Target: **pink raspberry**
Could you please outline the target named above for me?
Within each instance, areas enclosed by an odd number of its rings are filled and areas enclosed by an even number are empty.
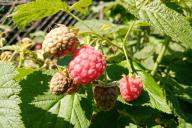
[[[42,43],[36,43],[34,46],[34,50],[41,50],[42,48]]]
[[[75,51],[73,58],[69,64],[68,68],[70,77],[76,82],[79,84],[87,84],[99,78],[104,72],[106,68],[106,62],[101,52],[98,51],[94,48],[90,46],[84,46]]]
[[[121,95],[125,101],[129,102],[135,100],[139,97],[141,93],[143,88],[143,84],[141,80],[138,76],[126,76],[124,75],[122,79],[120,81],[120,91]]]

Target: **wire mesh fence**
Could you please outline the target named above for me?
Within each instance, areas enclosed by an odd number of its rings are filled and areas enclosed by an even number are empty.
[[[15,24],[13,22],[10,16],[10,15],[14,10],[17,5],[27,3],[25,2],[29,2],[32,0],[0,0],[0,24],[2,25],[6,25],[11,27],[11,31],[5,36],[6,39],[8,44],[12,44],[25,37],[29,35],[29,33],[37,31],[42,31],[47,32],[53,27],[57,24],[65,24],[66,26],[70,26],[74,25],[77,21],[64,12],[61,11],[54,15],[45,18],[40,21],[36,21],[32,23],[28,26],[26,28],[24,31],[19,30]],[[85,15],[83,15],[74,11],[73,10],[73,14],[74,14],[82,19],[88,19],[95,18],[99,15],[98,14],[91,12],[89,14]],[[70,6],[78,0],[69,0],[71,1],[66,1]],[[99,3],[97,2],[93,2],[94,5],[96,5]]]

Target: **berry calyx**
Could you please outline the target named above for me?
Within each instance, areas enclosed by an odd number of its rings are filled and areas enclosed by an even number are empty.
[[[55,73],[50,82],[50,91],[54,94],[62,94],[66,93],[70,94],[76,92],[78,90],[79,86],[79,85],[74,82],[68,75],[67,71],[65,70],[63,70],[63,71]]]
[[[83,46],[74,52],[74,54],[73,58],[70,62],[68,66],[69,74],[72,79],[79,84],[87,84],[99,78],[104,72],[106,68],[106,62],[104,57],[102,53],[94,48],[95,47],[87,46]]]
[[[131,76],[127,76],[123,75],[123,77],[120,81],[120,91],[121,95],[125,101],[129,102],[132,101],[136,100],[140,95],[142,91],[143,87],[143,84],[141,80],[138,76],[132,75],[134,76],[129,75]]]
[[[69,54],[73,53],[79,43],[79,42],[76,36],[76,33],[71,32],[69,28],[63,25],[60,25],[60,26],[56,28],[51,30],[46,36],[44,42],[43,40],[42,48],[44,53],[50,55],[54,56],[55,57],[62,57]]]
[[[97,105],[100,109],[106,111],[110,111],[115,105],[118,94],[118,87],[116,86],[108,86],[96,85],[96,87],[94,89],[94,98]]]

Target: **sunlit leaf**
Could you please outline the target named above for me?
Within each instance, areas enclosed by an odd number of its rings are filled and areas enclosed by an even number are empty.
[[[16,82],[14,79],[17,73],[16,74],[16,70],[15,66],[10,63],[8,63],[0,62],[0,127],[3,128],[24,128],[24,125],[22,120],[20,119],[22,118],[20,114],[21,112],[19,105],[21,103],[21,99],[18,96],[21,90],[21,88]]]
[[[92,4],[92,0],[79,0],[79,1],[72,5],[71,9],[72,9],[83,14],[87,12],[88,11],[88,7]]]
[[[186,44],[191,48],[192,48],[192,29],[189,23],[184,16],[173,10],[169,8],[159,0],[118,0],[118,3],[125,7],[127,9],[133,14],[140,19],[145,20],[143,21],[148,21],[153,27],[171,37],[172,37],[173,40],[179,41]]]
[[[71,128],[88,128],[90,124],[90,120],[92,113],[92,103],[89,91],[83,89],[77,93],[70,95],[54,95],[49,92],[49,82],[51,78],[51,76],[46,73],[39,71],[37,71],[27,76],[27,78],[23,79],[20,83],[22,87],[23,88],[21,93],[22,101],[22,114],[24,118],[25,125],[28,127],[33,128],[64,128],[62,127]]]
[[[12,15],[13,20],[22,30],[28,24],[33,21],[39,20],[45,17],[50,16],[60,11],[60,10],[67,11],[69,7],[68,6],[65,2],[63,2],[60,0],[37,0],[35,1],[26,3],[26,4],[21,5],[17,6],[15,10]]]

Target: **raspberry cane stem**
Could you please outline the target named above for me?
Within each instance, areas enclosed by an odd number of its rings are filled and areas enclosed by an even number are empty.
[[[151,72],[151,75],[154,76],[156,72],[159,65],[160,64],[163,57],[168,46],[171,39],[169,38],[171,37],[167,37],[166,36],[165,41],[162,45],[162,47],[156,61]]]
[[[14,51],[11,56],[9,60],[7,61],[11,62],[13,60],[17,53],[18,52]]]
[[[107,83],[107,71],[105,69],[104,76],[104,82]],[[101,46],[101,51],[104,56],[104,51],[102,47]]]
[[[82,20],[78,17],[73,14],[69,11],[65,12],[75,19],[84,25],[92,31],[94,32],[95,31]]]
[[[106,40],[107,43],[116,47],[121,50],[123,50],[121,47],[113,43],[111,43],[113,42],[108,39],[109,38],[105,38],[98,34],[88,25],[82,20],[78,17],[73,14],[69,11],[67,12],[65,12],[75,19],[81,23],[88,28],[93,32],[94,32],[94,34],[103,40]]]
[[[128,36],[135,23],[134,21],[128,30],[125,37],[123,41],[123,48],[113,43],[107,38],[105,38],[98,34],[88,25],[82,20],[78,17],[73,14],[69,11],[67,12],[65,12],[75,19],[81,23],[88,28],[93,32],[94,32],[94,34],[103,40],[107,40],[105,41],[110,45],[112,45],[116,47],[122,51],[123,51],[126,57],[127,62],[127,66],[129,67],[127,67],[130,73],[132,73],[133,72],[129,58],[126,50],[126,45],[125,44]]]
[[[132,65],[131,67],[130,57],[129,59],[128,54],[126,48],[126,43],[128,36],[130,33],[130,32],[132,29],[135,23],[134,21],[129,28],[124,38],[123,43],[123,51],[125,55],[127,63],[127,67],[129,71],[129,74],[133,72]]]

